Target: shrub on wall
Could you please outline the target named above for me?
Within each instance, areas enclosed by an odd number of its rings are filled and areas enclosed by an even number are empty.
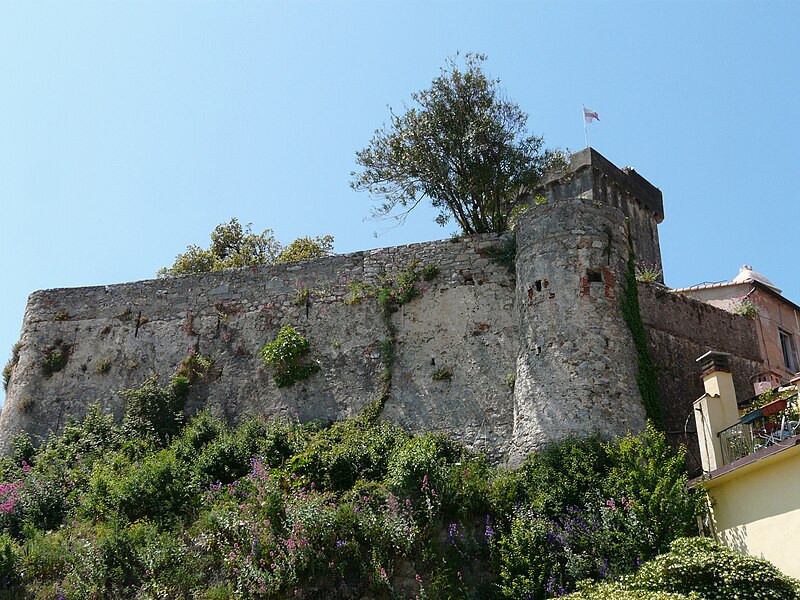
[[[763,308],[758,299],[747,295],[743,295],[732,300],[731,304],[731,308],[733,312],[748,319],[754,319],[760,315]]]
[[[278,387],[292,386],[295,382],[306,379],[320,369],[316,363],[307,363],[303,360],[310,350],[310,343],[294,328],[288,325],[281,328],[275,340],[265,345],[260,354],[265,364],[274,368],[273,379]]]
[[[645,283],[655,283],[661,280],[663,272],[657,263],[648,263],[644,261],[637,261],[635,267],[635,278],[638,282]]]
[[[227,223],[220,224],[211,232],[211,244],[207,249],[194,245],[188,246],[186,252],[178,255],[172,266],[163,268],[158,271],[159,277],[218,271],[228,269],[259,266],[268,264],[328,256],[332,253],[334,238],[328,235],[313,238],[305,237],[297,239],[284,248],[277,240],[270,229],[265,229],[261,234],[253,233],[249,223],[242,227],[237,218],[233,218]]]
[[[62,370],[67,364],[72,348],[70,344],[67,344],[61,340],[57,340],[54,344],[46,349],[43,354],[42,365],[43,371],[48,378],[54,374]]]
[[[190,346],[187,355],[181,362],[176,371],[176,376],[185,378],[190,383],[194,383],[198,381],[207,382],[217,378],[219,373],[214,371],[212,358],[201,354],[196,346]]]
[[[11,380],[14,369],[19,362],[20,354],[23,345],[21,342],[17,342],[12,346],[11,357],[5,365],[2,371],[3,389],[6,390]]]

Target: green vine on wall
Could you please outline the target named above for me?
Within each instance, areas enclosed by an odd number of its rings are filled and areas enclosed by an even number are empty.
[[[663,417],[661,412],[660,393],[658,382],[658,367],[651,357],[648,346],[646,333],[640,310],[636,273],[636,262],[629,222],[626,217],[628,233],[629,256],[624,281],[621,308],[623,317],[631,332],[637,357],[637,370],[636,379],[647,417],[660,429],[664,429]]]
[[[380,380],[380,390],[372,411],[378,415],[391,394],[392,380],[392,368],[394,360],[397,331],[391,316],[399,307],[421,296],[424,290],[420,285],[420,279],[429,282],[439,277],[439,268],[435,265],[423,265],[415,258],[403,270],[396,274],[383,276],[376,285],[359,282],[351,282],[348,286],[350,294],[345,303],[349,305],[359,304],[365,298],[376,298],[385,332],[384,337],[378,342],[383,369]]]

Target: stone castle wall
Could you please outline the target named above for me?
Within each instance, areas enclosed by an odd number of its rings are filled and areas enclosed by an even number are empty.
[[[390,316],[397,330],[393,393],[383,413],[414,431],[448,431],[468,445],[498,455],[505,453],[511,436],[514,396],[505,378],[515,372],[517,345],[513,274],[481,255],[483,249],[506,240],[508,236],[490,235],[456,241],[442,241],[361,252],[291,264],[152,280],[120,285],[40,291],[30,295],[22,330],[20,360],[13,372],[0,422],[0,439],[5,445],[16,431],[26,430],[35,437],[59,430],[70,415],[80,418],[95,401],[121,417],[125,403],[115,392],[137,386],[153,372],[166,382],[193,346],[212,359],[217,379],[193,386],[189,412],[205,407],[232,422],[243,414],[297,412],[301,419],[327,422],[352,416],[378,395],[382,365],[378,344],[388,335],[374,297],[348,305],[349,282],[375,283],[382,275],[399,272],[413,260],[438,267],[440,273],[432,282],[422,282],[423,294]],[[257,353],[285,325],[293,325],[311,342],[311,357],[319,362],[320,372],[288,388],[278,388]],[[71,347],[65,369],[46,377],[41,362],[47,349],[63,342]],[[453,371],[450,381],[435,381],[432,374],[439,368]],[[309,300],[302,301],[301,292],[308,289]]]
[[[379,395],[384,368],[380,348],[390,332],[374,297],[351,303],[353,283],[372,285],[405,269],[411,262],[438,267],[438,276],[422,285],[422,295],[390,314],[394,353],[391,392],[382,414],[415,432],[442,431],[497,460],[519,461],[530,451],[569,435],[620,434],[643,427],[645,419],[636,382],[636,353],[620,308],[630,237],[639,259],[661,265],[656,225],[664,218],[661,193],[632,170],[619,170],[591,148],[574,155],[569,174],[545,185],[546,204],[533,207],[518,218],[516,273],[488,259],[487,250],[511,241],[511,234],[479,236],[380,249],[294,263],[105,286],[39,291],[30,295],[22,329],[19,363],[14,367],[0,419],[0,450],[6,449],[15,432],[26,431],[36,438],[61,429],[69,417],[81,418],[94,402],[121,418],[125,402],[118,392],[139,385],[153,373],[166,383],[193,347],[213,360],[213,379],[193,386],[187,412],[205,409],[232,422],[247,414],[296,412],[302,420],[330,421],[350,417]],[[659,366],[662,402],[668,430],[680,440],[692,401],[703,393],[695,360],[710,349],[730,352],[739,396],[748,396],[750,375],[763,368],[753,322],[651,285],[639,285],[640,303],[653,357]],[[309,341],[320,371],[292,387],[278,388],[258,353],[286,324],[296,327]],[[50,348],[69,347],[66,368],[47,377],[42,361]]]

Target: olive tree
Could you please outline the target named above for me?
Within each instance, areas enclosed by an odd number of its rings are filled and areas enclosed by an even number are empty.
[[[499,86],[499,80],[489,78],[483,71],[484,55],[471,53],[463,56],[463,67],[459,55],[449,59],[429,88],[412,94],[413,103],[401,116],[390,109],[389,123],[376,131],[368,146],[355,154],[361,170],[352,173],[351,187],[358,191],[368,191],[379,201],[372,214],[377,218],[392,218],[402,222],[411,210],[427,198],[439,212],[436,222],[444,226],[452,217],[466,234],[505,231],[514,210],[527,201],[527,194],[537,186],[546,170],[563,167],[565,160],[563,153],[543,149],[543,138],[527,132],[527,115],[517,105],[506,98]]]

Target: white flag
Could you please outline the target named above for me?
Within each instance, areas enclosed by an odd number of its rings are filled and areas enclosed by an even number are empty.
[[[589,123],[595,120],[599,121],[600,120],[597,112],[591,110],[584,107],[583,109],[584,113],[585,123]]]

